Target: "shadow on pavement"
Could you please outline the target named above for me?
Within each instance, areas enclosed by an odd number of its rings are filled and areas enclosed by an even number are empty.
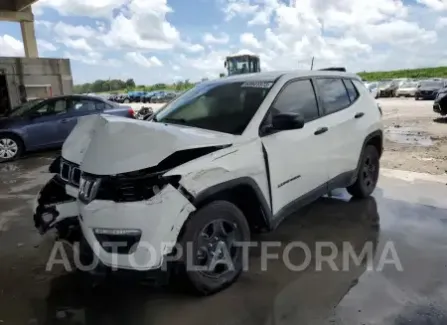
[[[141,324],[198,325],[242,325],[305,324],[326,319],[334,308],[357,282],[366,269],[366,263],[357,266],[353,265],[347,270],[342,270],[342,256],[334,259],[339,271],[332,270],[325,264],[321,272],[316,272],[315,249],[316,242],[321,241],[334,243],[339,250],[345,241],[351,244],[356,254],[360,254],[366,243],[371,242],[375,254],[379,235],[379,217],[375,198],[358,201],[329,198],[323,198],[285,220],[277,230],[271,233],[258,235],[253,239],[258,242],[279,241],[283,244],[277,249],[269,247],[269,253],[282,255],[287,244],[294,241],[301,241],[311,248],[312,260],[308,268],[299,272],[289,270],[285,265],[283,259],[270,260],[266,271],[261,270],[261,248],[251,251],[249,271],[245,272],[233,286],[222,292],[210,297],[196,297],[188,295],[173,287],[163,288],[155,288],[135,281],[117,282],[110,280],[107,285],[93,286],[79,273],[64,274],[51,280],[49,284],[49,292],[45,301],[33,301],[33,308],[36,317],[33,323],[50,325],[65,324],[107,325],[119,324],[137,325]],[[294,249],[289,253],[290,261],[295,265],[301,264],[306,257],[302,250]]]

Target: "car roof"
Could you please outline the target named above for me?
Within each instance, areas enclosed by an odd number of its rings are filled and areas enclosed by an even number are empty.
[[[229,81],[241,81],[239,82],[248,81],[273,81],[281,77],[284,77],[288,79],[291,79],[303,77],[330,76],[346,77],[361,80],[359,76],[355,74],[351,73],[336,71],[314,70],[296,70],[294,71],[278,71],[260,72],[256,73],[235,75],[213,80],[202,82],[209,84],[222,82]]]
[[[58,96],[55,96],[47,98],[44,100],[55,99],[65,99],[69,98],[82,99],[97,99],[105,101],[106,99],[98,95],[62,95]]]

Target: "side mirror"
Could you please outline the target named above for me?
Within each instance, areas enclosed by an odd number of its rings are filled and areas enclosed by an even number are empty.
[[[281,130],[286,130],[299,129],[303,128],[305,123],[304,119],[301,114],[295,113],[279,113],[281,114],[277,114],[272,117],[272,125],[273,129],[278,131]]]

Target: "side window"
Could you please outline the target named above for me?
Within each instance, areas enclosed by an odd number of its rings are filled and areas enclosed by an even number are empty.
[[[59,100],[49,101],[44,104],[35,111],[41,115],[54,115],[66,113],[67,109],[67,104],[65,99],[61,99]]]
[[[94,101],[85,99],[76,99],[72,101],[72,105],[71,108],[75,111],[80,111],[78,112],[85,111],[96,111],[96,106]]]
[[[106,104],[104,102],[98,101],[93,102],[95,103],[95,109],[97,110],[101,110],[101,111],[106,109]]]
[[[330,78],[324,79],[325,78],[320,78],[316,80],[316,81],[325,112],[326,114],[330,114],[336,112],[349,106],[350,105],[350,101],[346,87],[341,79],[334,78]]]
[[[278,113],[297,113],[301,114],[306,122],[316,119],[319,115],[317,102],[314,90],[310,80],[298,80],[300,81],[295,81],[287,85],[286,88],[281,91],[274,104],[274,110]]]
[[[343,81],[345,85],[348,92],[348,95],[351,102],[352,103],[359,97],[359,93],[350,79],[344,79]]]

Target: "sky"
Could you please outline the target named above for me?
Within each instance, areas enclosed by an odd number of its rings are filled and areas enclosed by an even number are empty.
[[[179,80],[197,81],[203,78],[216,78],[224,69],[224,57],[241,51],[261,55],[261,70],[278,70],[309,69],[312,57],[316,57],[314,67],[344,66],[350,71],[356,72],[447,65],[447,0],[200,0],[40,0],[33,7],[39,53],[40,57],[62,57],[71,59],[73,77],[76,84],[107,78],[134,79],[137,84],[170,83]],[[23,56],[23,48],[19,23],[0,22],[0,56]]]

